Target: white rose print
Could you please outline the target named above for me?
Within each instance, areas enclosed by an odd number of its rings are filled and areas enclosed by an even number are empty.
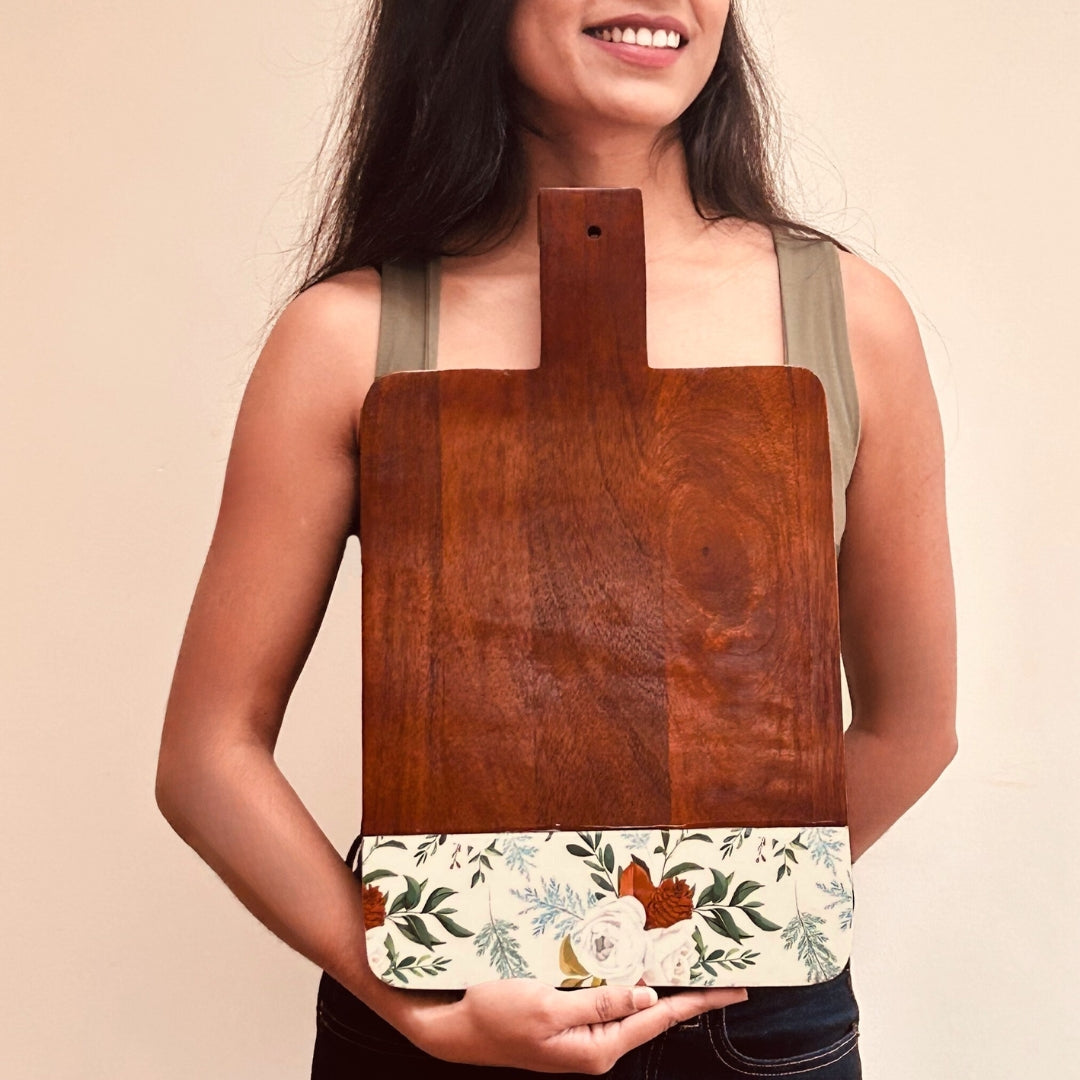
[[[697,958],[697,952],[693,936],[693,924],[691,920],[684,920],[665,928],[646,931],[647,945],[646,967],[643,976],[647,985],[690,985],[690,972]]]
[[[572,936],[572,942],[575,953],[589,973],[614,985],[635,985],[640,979],[645,969],[648,943],[644,928],[645,910],[642,904],[633,896],[624,896],[599,903],[583,921]]]

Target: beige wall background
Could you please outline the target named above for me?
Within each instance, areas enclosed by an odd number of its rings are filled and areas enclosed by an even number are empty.
[[[183,5],[3,1],[2,341],[3,690],[0,1074],[34,1078],[302,1078],[309,1068],[318,971],[261,927],[156,813],[152,785],[161,718],[182,627],[213,526],[235,412],[267,312],[288,284],[281,274],[309,195],[305,172],[321,138],[352,6],[339,0],[191,0]],[[919,315],[944,421],[960,632],[960,755],[935,789],[858,863],[854,980],[862,1005],[866,1075],[881,1080],[1070,1076],[1079,1045],[1073,1006],[1080,955],[1076,925],[1077,628],[1080,513],[1075,472],[1080,371],[1074,332],[1075,185],[1080,5],[1074,0],[1042,6],[913,0],[906,4],[752,2],[755,36],[774,69],[808,213],[894,275]],[[358,829],[360,810],[360,559],[350,545],[321,634],[289,708],[278,756],[284,771],[342,852]]]

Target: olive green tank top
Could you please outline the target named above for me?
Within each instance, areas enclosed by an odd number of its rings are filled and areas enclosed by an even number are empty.
[[[817,374],[825,389],[831,453],[834,541],[838,555],[846,520],[846,491],[853,470],[860,434],[860,413],[848,341],[842,284],[837,247],[827,240],[791,238],[774,230],[773,237],[777,256],[781,297],[785,365],[805,367]],[[394,260],[381,267],[382,291],[376,378],[396,370],[436,370],[441,266],[438,257],[425,261]]]

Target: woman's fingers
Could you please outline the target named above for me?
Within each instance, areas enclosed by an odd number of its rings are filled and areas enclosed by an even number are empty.
[[[563,1049],[557,1068],[594,1073],[607,1071],[625,1053],[659,1035],[671,1027],[711,1009],[723,1007],[746,999],[747,993],[742,989],[716,989],[682,992],[656,1000],[655,991],[644,987],[627,988],[605,987],[597,990],[576,990],[569,996],[572,1008],[559,1007],[573,1025],[552,1041]],[[546,1064],[532,1064],[535,1069],[548,1069]]]
[[[746,1000],[748,995],[745,989],[711,989],[686,991],[660,998],[655,1005],[626,1016],[609,1029],[617,1043],[617,1051],[620,1056],[631,1049],[659,1035],[670,1027],[713,1009],[720,1008]]]
[[[542,1072],[605,1072],[626,1052],[699,1013],[746,999],[745,989],[688,990],[660,999],[652,988],[607,986],[563,992],[529,978],[478,984],[468,990],[461,1000],[451,1003],[418,1002],[394,1023],[420,1048],[446,1060],[482,1065],[512,1066]]]
[[[566,1027],[578,1027],[618,1020],[655,1005],[659,999],[656,991],[651,988],[642,986],[627,987],[605,986],[594,989],[580,989],[567,993],[560,993],[560,999],[565,999],[565,1005],[560,1001],[560,1019],[565,1017]]]
[[[567,998],[565,1007],[560,1007],[560,1019],[565,1016],[568,1028],[625,1020],[635,1015],[650,1014],[649,1023],[656,1024],[667,1018],[667,1026],[684,1021],[711,1009],[719,1008],[747,999],[747,990],[720,988],[682,991],[659,999],[655,990],[649,987],[604,987],[595,989],[579,989],[559,997]]]

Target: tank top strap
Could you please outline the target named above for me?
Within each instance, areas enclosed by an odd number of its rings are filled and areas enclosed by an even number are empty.
[[[375,377],[402,370],[431,370],[435,368],[438,336],[438,303],[441,262],[437,257],[429,260],[404,259],[388,260],[381,267],[381,307]]]
[[[848,339],[842,281],[837,247],[827,239],[790,237],[774,230],[782,303],[785,364],[807,368],[816,374],[825,389],[830,442],[835,546],[838,552],[846,521],[846,491],[853,470],[860,434],[860,413]]]

